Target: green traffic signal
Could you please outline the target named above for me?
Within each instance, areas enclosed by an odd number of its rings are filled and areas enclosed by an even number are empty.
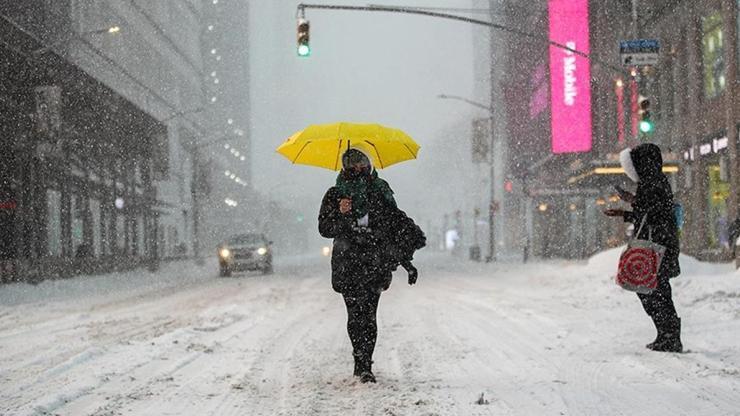
[[[654,127],[653,123],[651,121],[647,120],[641,120],[639,124],[639,128],[642,133],[650,133],[653,131]]]
[[[305,44],[300,44],[297,49],[297,53],[299,57],[306,57],[310,56],[311,52],[309,45]]]

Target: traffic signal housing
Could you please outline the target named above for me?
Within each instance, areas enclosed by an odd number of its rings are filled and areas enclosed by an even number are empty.
[[[300,57],[306,57],[310,56],[311,52],[309,41],[309,33],[310,25],[308,20],[300,18],[297,22],[297,55]]]
[[[654,129],[654,124],[651,118],[650,107],[650,100],[646,97],[640,96],[638,101],[639,105],[639,116],[640,114],[639,128],[640,132],[644,134],[651,134]]]

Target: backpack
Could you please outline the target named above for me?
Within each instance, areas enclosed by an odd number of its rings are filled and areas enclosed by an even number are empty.
[[[673,212],[676,225],[679,231],[681,231],[685,222],[685,214],[683,205],[680,202],[676,201],[673,204]]]

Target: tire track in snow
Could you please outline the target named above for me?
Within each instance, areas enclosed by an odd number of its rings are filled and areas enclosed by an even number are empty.
[[[311,310],[297,310],[287,319],[269,323],[273,329],[267,339],[260,342],[260,353],[251,361],[249,370],[241,377],[242,383],[248,385],[257,396],[252,398],[256,401],[249,407],[250,413],[268,415],[287,414],[296,409],[302,411],[316,399],[311,393],[306,394],[294,388],[306,379],[310,383],[321,383],[314,378],[309,377],[313,362],[294,362],[295,357],[306,358],[297,353],[305,348],[312,332],[322,335],[327,327],[324,323],[328,316],[328,310],[333,306],[325,304],[314,305],[316,300],[310,297],[306,299],[306,293],[325,294],[323,287],[315,288],[310,286],[321,286],[321,279],[309,279],[301,290],[304,298],[300,300],[311,304]],[[238,416],[247,410],[242,405],[232,406],[232,412],[223,409],[225,415],[233,414]],[[279,330],[275,331],[274,326],[279,326]],[[301,395],[297,399],[294,395]]]
[[[122,304],[123,308],[118,311],[109,312],[118,315],[147,316],[153,314],[162,309],[170,311],[193,311],[192,307],[201,308],[231,300],[239,296],[239,291],[233,290],[233,285],[206,287],[211,293],[203,293],[203,288],[198,288],[196,292],[189,291],[144,304]],[[34,402],[38,397],[42,397],[50,391],[64,391],[68,379],[73,378],[76,371],[85,371],[77,366],[65,366],[66,361],[89,348],[83,343],[71,349],[55,355],[49,359],[65,367],[63,372],[54,372],[54,366],[46,365],[47,370],[39,376],[32,371],[26,372],[32,381],[16,392],[17,401],[5,402],[16,409]],[[158,332],[160,328],[151,321],[134,319],[135,325],[128,327],[118,325],[119,331],[106,334],[91,345],[99,351],[105,351],[112,347],[130,342],[131,337],[140,337],[153,331]],[[196,316],[189,319],[181,319],[179,327],[183,327],[199,321]],[[43,374],[52,371],[50,377],[44,377]],[[165,327],[161,332],[174,329]],[[75,339],[77,334],[73,334],[69,338]],[[98,363],[87,363],[97,367]],[[154,320],[169,319],[159,317]],[[6,390],[3,395],[7,394]]]
[[[246,324],[203,332],[201,337],[190,341],[220,346],[211,353],[199,354],[198,361],[192,361],[170,373],[162,374],[137,387],[135,397],[144,394],[154,393],[155,397],[120,402],[116,408],[129,407],[141,414],[159,413],[164,410],[159,402],[166,399],[172,403],[166,409],[177,414],[188,414],[196,408],[204,408],[196,414],[220,414],[209,410],[218,405],[224,390],[228,391],[229,387],[224,385],[230,371],[235,370],[231,360],[224,360],[224,355],[237,359],[235,352],[227,353],[222,352],[248,335],[251,330],[264,324],[265,319],[250,320],[247,312],[237,308],[236,312],[243,312],[243,318],[239,323]],[[254,286],[261,292],[255,295],[270,296],[276,299],[288,299],[283,293],[288,289],[282,287],[265,287],[257,281]],[[170,380],[174,383],[166,391],[160,391],[155,388],[163,380]],[[219,374],[213,373],[214,369],[223,373]],[[277,282],[284,286],[289,282]],[[275,295],[276,291],[281,294]]]
[[[311,282],[303,280],[298,288],[290,287],[274,298],[279,304],[271,304],[269,313],[261,318],[259,322],[247,328],[241,328],[236,337],[220,341],[224,348],[217,350],[197,366],[208,368],[208,374],[186,379],[181,375],[174,374],[180,386],[165,393],[167,398],[177,400],[173,407],[166,409],[177,414],[211,414],[215,415],[244,414],[254,414],[255,408],[254,403],[263,395],[261,379],[265,376],[258,376],[263,367],[266,354],[273,354],[281,348],[291,345],[285,334],[289,333],[309,317],[297,309],[291,309],[291,304],[295,304],[298,297],[312,286],[317,284],[318,280]],[[243,339],[250,346],[258,345],[262,353],[256,354],[252,351],[242,351],[237,347],[232,347],[230,352],[222,352],[229,345],[240,345]],[[268,414],[273,414],[275,406],[275,398],[270,399]],[[139,405],[136,409],[150,412],[157,409]],[[190,392],[201,399],[193,401]],[[245,402],[250,404],[245,408]]]

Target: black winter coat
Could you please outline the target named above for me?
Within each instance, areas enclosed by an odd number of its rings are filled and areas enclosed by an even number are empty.
[[[368,197],[369,226],[365,229],[354,226],[355,222],[349,214],[342,214],[339,210],[340,193],[336,187],[332,187],[324,195],[319,214],[318,226],[319,232],[324,238],[334,238],[331,263],[332,267],[332,287],[337,292],[345,294],[360,294],[366,291],[382,291],[389,287],[392,277],[392,273],[402,261],[411,261],[415,250],[424,246],[425,239],[423,233],[406,214],[385,198],[380,192],[371,191]]]
[[[631,212],[625,212],[624,221],[633,223],[635,232],[637,232],[645,215],[647,215],[644,226],[637,238],[650,240],[667,248],[659,271],[659,276],[674,277],[680,275],[680,268],[678,259],[680,250],[677,225],[674,210],[674,201],[672,191],[667,178],[662,172],[662,158],[659,147],[652,144],[643,144],[632,149],[630,153],[631,160],[639,179]]]

